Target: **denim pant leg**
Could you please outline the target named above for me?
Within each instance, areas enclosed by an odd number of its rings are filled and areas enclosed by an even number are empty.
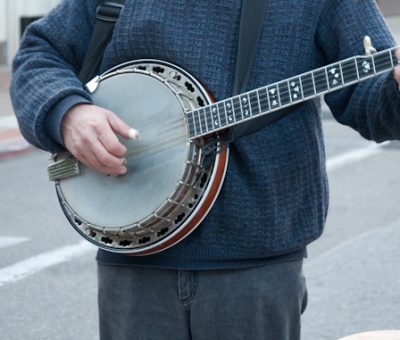
[[[239,270],[223,271],[210,271],[199,274],[197,282],[197,290],[190,304],[190,320],[192,337],[197,340],[224,339],[259,340],[300,340],[300,317],[306,306],[307,300],[305,281],[302,271],[302,260]]]
[[[98,265],[98,295],[100,340],[184,340],[190,340],[187,313],[183,307],[179,296],[177,283],[178,271],[141,268],[130,266],[112,266]]]
[[[305,307],[306,295],[305,283],[302,271],[302,260],[236,270],[184,271],[153,269],[124,266],[98,266],[99,284],[99,299],[100,331],[102,340],[121,340],[130,339],[159,340],[168,339],[219,340],[230,339],[256,340],[260,339],[275,340],[300,340],[300,315]]]

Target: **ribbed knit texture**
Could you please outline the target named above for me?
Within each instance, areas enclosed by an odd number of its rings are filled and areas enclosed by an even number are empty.
[[[237,267],[270,260],[302,253],[306,245],[320,236],[323,230],[328,204],[328,192],[324,150],[318,101],[309,101],[294,113],[261,130],[234,143],[231,147],[231,157],[224,185],[215,205],[201,226],[181,243],[159,254],[143,257],[128,257],[100,252],[98,259],[107,264],[128,263],[176,268],[206,268]],[[163,59],[183,67],[204,83],[218,100],[232,95],[241,5],[241,0],[203,1],[150,0],[142,1],[127,0],[111,42],[106,50],[101,71],[126,61],[141,58]],[[60,122],[64,113],[75,103],[90,101],[90,97],[83,89],[76,77],[91,35],[97,0],[65,0],[44,19],[30,26],[15,61],[11,92],[14,105],[22,131],[27,140],[39,147],[53,151],[61,149]],[[370,35],[376,48],[380,50],[395,45],[373,0],[268,0],[265,23],[248,88],[256,88],[356,54],[363,54],[363,36]],[[392,74],[388,73],[327,96],[327,101],[338,121],[354,127],[366,138],[380,141],[400,138],[400,99]]]

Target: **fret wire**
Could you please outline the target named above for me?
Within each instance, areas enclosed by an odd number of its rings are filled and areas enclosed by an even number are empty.
[[[200,126],[200,130],[202,134],[203,132],[202,122],[201,115],[201,107],[198,111],[198,113],[200,124],[199,124]]]
[[[209,129],[208,127],[207,112],[207,106],[206,106],[201,109],[203,109],[204,123],[203,125],[205,126],[205,129],[206,133]]]
[[[225,116],[227,124],[228,126],[229,119],[228,121],[228,116],[227,112],[226,103],[227,100],[224,100],[224,106]]]
[[[245,119],[244,118],[243,107],[242,108],[241,96],[237,96],[239,97],[240,110],[241,114],[241,120]]]
[[[270,110],[273,110],[273,107],[271,106],[271,102],[269,93],[268,86],[266,88],[268,103]]]
[[[202,130],[201,127],[200,118],[199,114],[200,108],[196,111],[195,119],[197,126],[197,128],[200,132],[201,134]]]
[[[282,106],[281,101],[279,87],[277,83],[276,88],[278,96],[279,107]]]
[[[262,114],[261,104],[259,96],[259,90],[256,90],[257,100],[260,114]]]
[[[372,54],[371,58],[373,66],[374,74],[376,74],[376,70],[375,61],[373,56]]]
[[[362,79],[361,78],[359,73],[357,60],[355,57],[354,61],[355,63],[355,67],[357,75],[358,80]]]
[[[301,92],[302,99],[304,99],[304,94],[302,81],[300,76],[299,75],[299,80]]]
[[[246,93],[248,102],[248,107],[249,113],[247,118],[251,117],[253,116],[251,107],[251,103],[250,99],[249,92]]]
[[[236,111],[233,100],[231,97],[232,112],[232,114],[234,122],[236,122],[236,118],[235,109]]]
[[[207,106],[205,106],[201,108],[203,112],[204,122],[204,124],[203,124],[205,127],[205,132],[208,132],[207,114]]]
[[[194,134],[197,135],[196,124],[194,116],[195,116],[196,111],[193,111],[192,114],[192,125]]]
[[[316,96],[317,94],[316,85],[315,81],[315,77],[314,72],[311,72],[313,82],[314,92]]]
[[[196,118],[195,118],[197,110],[195,111],[194,111],[192,116],[193,120],[192,119],[193,125],[193,130],[196,135],[198,134],[197,129],[196,122]]]
[[[207,131],[212,131],[213,128],[212,123],[212,118],[211,114],[210,105],[209,105],[205,107],[204,112],[205,110],[205,115],[206,121]]]
[[[253,116],[251,113],[252,113],[251,108],[251,104],[249,92],[244,93],[245,97],[246,95],[247,101],[247,111],[248,111],[247,115],[245,119],[246,119]]]
[[[241,94],[239,98],[240,100],[241,110],[242,116],[242,120],[245,120],[246,118],[246,113],[245,115],[246,110],[245,105],[247,103],[243,103],[243,98],[244,94]]]
[[[328,90],[331,89],[329,82],[329,78],[327,70],[327,66],[325,66],[324,69],[325,69],[326,81],[328,88]]]
[[[217,118],[217,125],[219,129],[221,126],[220,111],[218,103],[219,102],[215,103],[215,106]]]
[[[197,113],[195,116],[195,124],[197,124],[196,131],[199,130],[201,134],[202,130],[201,132],[200,118],[199,116],[199,112],[198,110],[196,111]]]
[[[340,61],[338,64],[339,64],[340,73],[341,73],[342,84],[344,85],[345,84],[344,79],[342,66]]]
[[[289,97],[290,103],[293,103],[292,95],[290,87],[289,78],[286,82],[287,84],[289,93]]]
[[[203,116],[202,124],[204,127],[206,133],[208,131],[207,114],[206,110],[207,106],[205,106],[201,108],[202,112],[202,118]]]
[[[220,101],[222,107],[223,113],[224,118],[222,119],[225,119],[225,125],[222,126],[226,127],[228,125],[228,121],[227,117],[226,106],[225,104],[226,100],[221,100],[223,101]]]
[[[205,129],[206,133],[208,131],[208,127],[206,113],[206,108],[204,107],[202,108],[204,115],[204,121]]]

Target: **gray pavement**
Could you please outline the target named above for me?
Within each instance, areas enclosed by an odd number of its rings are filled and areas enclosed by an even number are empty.
[[[391,329],[400,329],[400,293],[398,289],[400,285],[400,265],[398,260],[400,253],[400,208],[398,203],[400,184],[399,172],[400,168],[400,149],[387,147],[377,154],[366,159],[335,170],[329,173],[330,187],[330,209],[323,237],[309,246],[309,257],[305,262],[305,274],[309,291],[309,305],[303,319],[303,340],[329,340],[364,331]],[[328,153],[337,155],[350,150],[342,142],[349,141],[349,147],[358,149],[357,142],[366,143],[349,129],[346,137],[336,131],[345,127],[334,129],[333,124],[324,123],[328,146]]]

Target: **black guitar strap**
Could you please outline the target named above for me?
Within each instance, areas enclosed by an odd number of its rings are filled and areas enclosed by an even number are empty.
[[[96,21],[92,35],[84,61],[83,65],[78,76],[84,85],[95,76],[96,76],[98,69],[102,60],[104,51],[111,38],[115,24],[124,6],[125,0],[102,0],[96,11]]]
[[[242,5],[238,46],[236,64],[236,69],[233,92],[233,95],[237,95],[246,91],[247,84],[250,76],[257,45],[260,39],[267,7],[267,0],[242,0]],[[289,108],[280,110],[240,124],[230,129],[228,133],[224,134],[222,137],[224,141],[229,143],[241,137],[252,133],[281,118],[297,109],[298,105]]]

